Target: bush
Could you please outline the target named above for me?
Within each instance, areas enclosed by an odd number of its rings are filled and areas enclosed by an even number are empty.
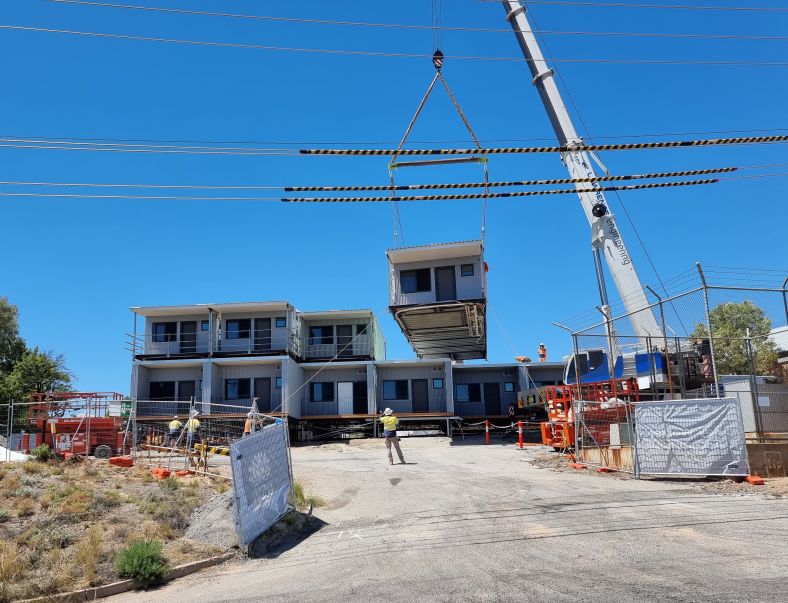
[[[166,575],[168,568],[166,560],[163,555],[163,545],[160,541],[136,540],[129,546],[118,553],[115,562],[116,568],[120,577],[133,579],[146,586],[160,582]]]
[[[36,460],[40,462],[45,462],[54,456],[52,451],[47,444],[42,444],[35,448],[31,452],[31,456]]]
[[[7,521],[9,513],[6,509],[0,508],[0,523],[3,523]]]
[[[172,491],[176,490],[181,486],[177,480],[174,476],[168,476],[168,477],[160,481],[160,486],[166,490],[170,490]]]

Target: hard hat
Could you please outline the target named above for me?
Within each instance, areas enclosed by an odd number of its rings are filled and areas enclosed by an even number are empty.
[[[247,417],[251,418],[253,415],[252,411],[251,413],[250,411],[247,415]]]
[[[545,344],[544,343],[540,343],[539,346],[544,346]]]
[[[393,410],[390,408],[386,408],[383,413],[385,417],[386,416],[389,416],[393,414]]]
[[[174,415],[173,419],[177,420],[178,419],[178,415]]]

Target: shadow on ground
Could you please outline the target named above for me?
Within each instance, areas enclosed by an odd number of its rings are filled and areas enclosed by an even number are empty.
[[[286,515],[272,527],[253,541],[248,547],[247,553],[250,558],[275,558],[296,546],[323,528],[328,524],[308,513],[293,511]]]

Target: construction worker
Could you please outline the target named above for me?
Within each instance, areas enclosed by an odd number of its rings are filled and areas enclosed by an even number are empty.
[[[182,423],[178,420],[178,416],[174,415],[168,426],[169,431],[169,435],[170,447],[174,447],[177,442],[179,438],[180,431],[183,427]]]
[[[249,412],[245,421],[242,437],[246,437],[251,435],[252,431],[253,421],[253,413]]]
[[[538,348],[538,352],[539,362],[546,362],[547,356],[547,348],[546,348],[544,343],[540,343]]]
[[[200,432],[199,434],[200,426],[200,422],[197,418],[198,412],[193,410],[186,424],[187,432],[187,449],[191,450],[194,442],[201,442]]]
[[[380,420],[384,428],[384,438],[390,465],[394,464],[391,448],[393,444],[398,456],[401,464],[406,464],[402,453],[397,435],[397,427],[399,422],[398,418],[394,416],[392,408],[386,408]]]

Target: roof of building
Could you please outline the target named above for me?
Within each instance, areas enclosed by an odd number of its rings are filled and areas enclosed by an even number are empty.
[[[421,246],[417,246],[388,249],[386,253],[388,258],[391,263],[399,263],[440,259],[456,257],[480,256],[483,255],[483,242],[480,240],[471,240],[469,241],[464,241],[445,243],[438,243]]]
[[[255,312],[272,311],[293,309],[292,305],[285,301],[262,301],[258,302],[234,302],[202,304],[140,307],[131,307],[131,311],[142,316],[150,317],[163,316],[174,316],[189,315],[199,313],[206,313],[210,310],[221,312]]]
[[[350,318],[355,317],[374,317],[374,312],[370,309],[350,309],[346,310],[340,309],[334,309],[330,310],[318,311],[299,312],[300,316],[310,319],[329,318],[335,318],[339,315]]]

